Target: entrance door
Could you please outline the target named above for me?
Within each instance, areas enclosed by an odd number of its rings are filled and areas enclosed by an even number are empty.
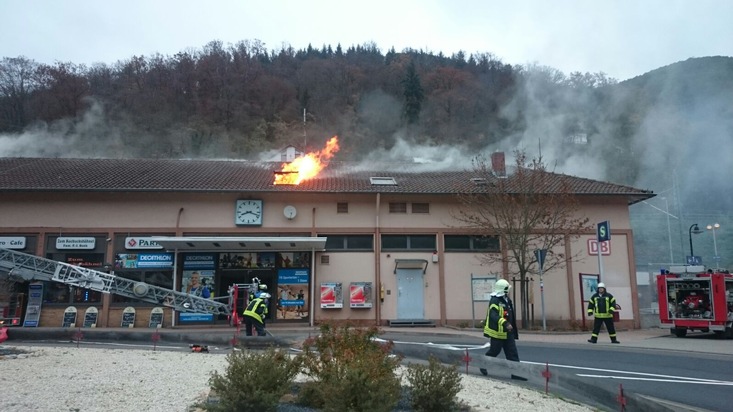
[[[424,284],[423,286],[424,277],[422,269],[397,269],[397,289],[398,293],[397,306],[397,319],[424,319]]]

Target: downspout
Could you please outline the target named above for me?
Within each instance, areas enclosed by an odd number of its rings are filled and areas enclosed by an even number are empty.
[[[314,318],[315,314],[315,308],[313,303],[316,301],[315,296],[316,273],[315,256],[315,249],[311,248],[311,265],[312,273],[310,285],[310,289],[309,298],[310,302],[309,307],[309,327],[315,327],[315,322]],[[315,229],[316,227],[316,209],[314,206],[312,209],[312,221],[311,236],[316,236],[317,234]]]
[[[174,252],[173,271],[173,290],[176,291],[178,287],[177,283],[178,271],[178,249],[176,248]],[[178,212],[176,222],[176,226],[175,237],[181,237],[182,235],[180,229],[180,224],[181,216],[185,208],[181,207]],[[171,327],[176,327],[176,310],[172,309]]]
[[[377,295],[379,296],[379,300],[375,306],[376,308],[376,325],[380,327],[382,318],[381,313],[381,308],[383,303],[381,298],[381,290],[382,286],[381,275],[381,252],[380,254],[381,247],[380,224],[379,219],[380,213],[381,193],[377,193],[375,209],[375,240],[374,238],[375,252],[374,254],[375,258],[375,291],[380,291]]]

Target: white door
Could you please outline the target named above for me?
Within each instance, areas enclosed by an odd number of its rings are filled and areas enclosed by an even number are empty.
[[[422,269],[397,269],[397,290],[398,294],[397,301],[397,319],[404,319],[420,320],[424,319],[424,277]]]

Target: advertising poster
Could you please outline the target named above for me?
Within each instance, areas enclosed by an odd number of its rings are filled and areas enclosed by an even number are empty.
[[[350,286],[350,308],[371,308],[373,304],[372,300],[373,300],[372,286],[372,282],[353,282]]]
[[[34,282],[29,285],[28,295],[28,299],[25,318],[23,324],[24,327],[37,327],[39,324],[43,295],[43,284],[39,282]]]
[[[214,297],[214,278],[216,262],[216,255],[208,253],[185,254],[184,258],[182,279],[181,292],[208,299]],[[181,323],[192,322],[204,322],[213,321],[213,314],[199,313],[184,313],[179,314],[179,320]]]
[[[277,319],[301,319],[308,316],[308,309],[306,305],[308,291],[309,273],[309,269],[296,269],[284,268],[278,270],[277,307]]]
[[[251,269],[274,268],[276,261],[276,256],[275,252],[262,252],[258,253],[252,252],[248,252],[244,253],[222,253],[220,256],[220,260],[219,264],[222,269]]]
[[[343,308],[343,304],[342,283],[321,283],[321,294],[320,299],[321,303],[321,308]]]
[[[592,295],[596,293],[599,280],[599,275],[595,274],[580,274],[581,280],[581,297],[583,302],[587,303]]]

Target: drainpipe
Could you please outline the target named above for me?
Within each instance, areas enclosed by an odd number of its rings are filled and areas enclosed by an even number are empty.
[[[380,225],[379,218],[380,212],[381,194],[377,193],[376,197],[375,214],[375,237],[374,241],[375,251],[375,286],[373,289],[377,293],[373,293],[377,298],[375,303],[376,313],[376,325],[381,326],[381,309],[382,304],[380,292],[382,287],[381,278],[381,252]]]
[[[178,258],[178,249],[176,248],[174,252],[173,273],[173,290],[176,291],[178,286],[177,284],[178,270],[178,264],[177,266]],[[176,229],[175,236],[180,237],[182,236],[180,229],[180,224],[181,216],[185,208],[181,207],[178,212],[176,222]],[[172,309],[171,327],[176,327],[176,310]]]

